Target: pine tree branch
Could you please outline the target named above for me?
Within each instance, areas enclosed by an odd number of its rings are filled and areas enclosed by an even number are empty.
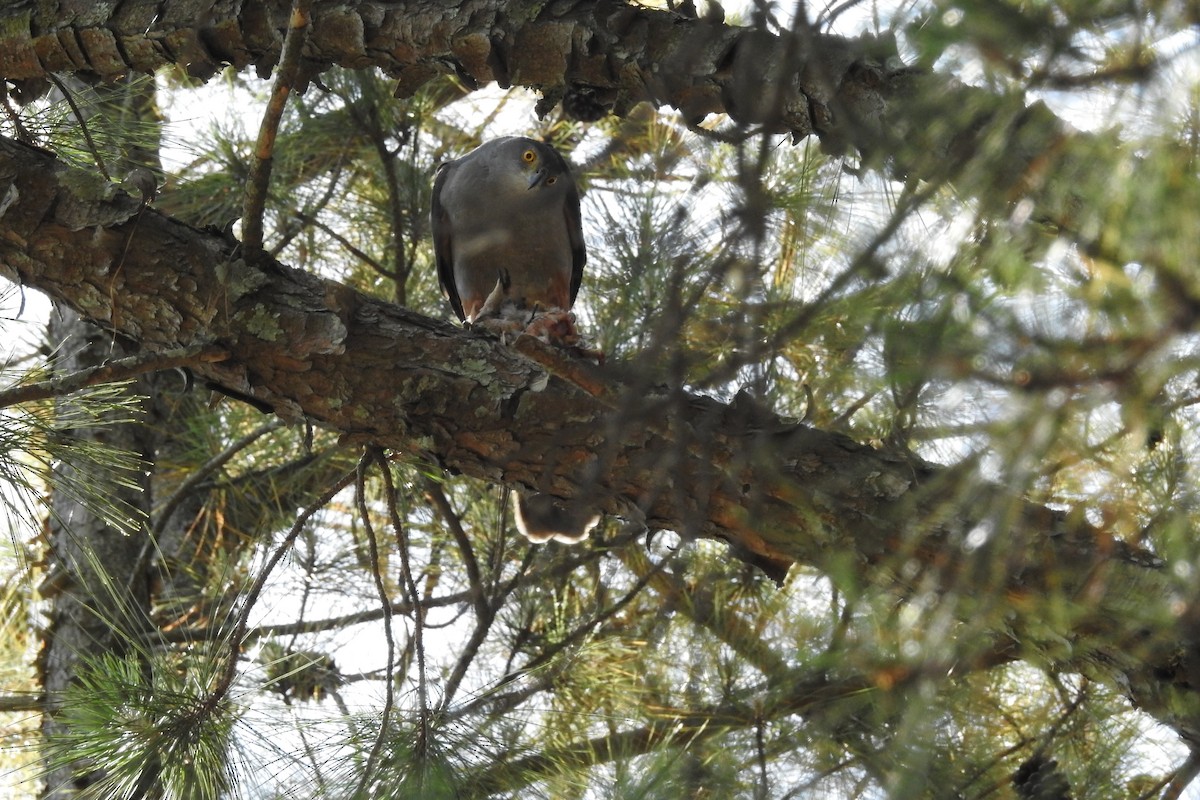
[[[270,181],[276,138],[288,98],[296,81],[301,52],[307,37],[310,22],[311,0],[293,0],[280,62],[276,72],[275,81],[260,127],[244,195],[242,220],[244,244],[253,251],[263,247],[263,219]]]
[[[248,628],[243,637],[243,646],[247,646],[262,638],[278,638],[340,630],[364,623],[382,620],[389,612],[393,615],[408,615],[414,612],[412,604],[401,601],[392,601],[386,611],[382,606],[334,617],[306,620],[289,623],[279,623]],[[159,643],[217,642],[225,639],[226,632],[211,627],[197,628],[187,627],[152,633],[152,642]],[[422,605],[427,608],[447,607],[469,602],[469,592],[464,591],[422,601]]]
[[[46,76],[60,92],[68,104],[84,138],[88,149],[92,156],[96,167],[106,179],[111,181],[112,177],[109,173],[102,155],[97,147],[89,129],[87,117],[76,102],[73,94],[60,78],[52,72],[47,72]]]
[[[1066,232],[1086,247],[1096,244],[1104,220],[1089,207],[1088,198],[1107,197],[1108,175],[1093,168],[1099,158],[1112,156],[1113,137],[1074,132],[1040,102],[1027,106],[1021,95],[1004,96],[902,64],[891,36],[839,37],[804,27],[775,34],[763,28],[726,25],[623,2],[466,0],[453,4],[392,4],[364,1],[316,5],[293,84],[298,91],[331,65],[380,69],[397,79],[397,95],[410,96],[437,76],[456,75],[469,86],[520,84],[541,91],[546,98],[585,95],[604,112],[625,116],[643,102],[676,108],[690,124],[710,114],[726,114],[743,128],[789,135],[794,142],[814,134],[829,153],[857,153],[867,168],[886,168],[892,176],[940,184],[953,175],[955,190],[995,208],[1031,203],[1036,221]],[[0,77],[22,86],[43,83],[51,70],[110,79],[183,61],[190,75],[207,80],[229,64],[239,70],[253,65],[264,75],[281,59],[291,16],[292,0],[276,0],[211,8],[203,21],[191,18],[182,0],[104,16],[64,18],[50,5],[11,4],[0,7]],[[87,48],[63,45],[86,40]]]
[[[794,715],[809,715],[829,712],[853,715],[849,711],[838,709],[838,704],[848,701],[866,704],[879,688],[861,675],[830,679],[821,671],[782,676],[775,691],[767,689],[773,700],[760,706],[733,700],[706,708],[654,708],[654,718],[640,726],[594,737],[520,758],[498,759],[463,783],[472,789],[471,798],[518,794],[520,790],[550,776],[672,748],[699,747],[701,742],[736,731],[748,730],[761,723]]]
[[[161,540],[164,531],[172,516],[186,498],[239,453],[262,437],[282,427],[282,421],[274,419],[260,426],[231,444],[223,450],[193,470],[171,495],[157,514],[157,518],[150,532],[150,540],[147,545]]]
[[[269,577],[284,555],[291,550],[296,538],[315,514],[327,505],[343,489],[353,483],[356,474],[350,472],[333,485],[308,508],[298,515],[291,529],[276,548],[251,585],[242,601],[242,606],[235,625],[227,643],[228,649],[223,666],[212,689],[197,710],[197,718],[201,720],[216,713],[222,706],[233,684],[237,671],[238,656],[245,644],[249,629],[248,619]]]
[[[753,404],[725,404],[641,381],[617,394],[616,408],[554,377],[512,349],[266,259],[246,260],[236,242],[182,225],[149,207],[138,216],[136,236],[127,233],[141,202],[20,143],[0,139],[0,197],[12,198],[0,216],[0,275],[43,291],[155,353],[205,342],[229,354],[226,360],[193,367],[201,377],[263,403],[289,421],[306,418],[343,436],[427,459],[452,470],[525,490],[549,491],[567,497],[585,494],[603,511],[648,526],[729,542],[735,555],[781,576],[796,561],[823,570],[850,591],[871,584],[904,586],[896,565],[910,559],[936,571],[945,590],[968,585],[959,613],[977,625],[993,626],[1058,661],[1111,682],[1116,674],[1147,709],[1189,730],[1200,703],[1186,681],[1192,652],[1167,620],[1178,620],[1170,578],[1159,562],[1089,525],[1083,516],[1030,504],[1000,488],[983,486],[969,469],[941,469],[897,448],[869,448],[838,434],[787,423]],[[992,533],[1009,544],[1002,569],[986,568],[991,585],[979,586],[977,574],[992,551],[962,547],[963,536],[1000,511],[1012,530]],[[1007,606],[974,609],[969,597],[1008,596]],[[963,480],[975,487],[972,504],[948,503]],[[1053,604],[1058,627],[1046,634],[1043,603]],[[129,244],[121,271],[108,270]],[[1163,638],[1146,642],[1145,630],[1162,631]]]
[[[57,378],[18,385],[0,392],[0,408],[64,396],[88,387],[127,380],[151,372],[189,366],[200,363],[209,363],[223,359],[225,355],[221,349],[202,344],[195,344],[160,352],[146,352],[114,360],[96,367],[88,368]]]
[[[409,96],[432,78],[454,73],[470,84],[526,85],[553,95],[583,91],[591,104],[623,113],[644,101],[675,106],[689,121],[722,111],[743,122],[801,136],[829,127],[850,109],[865,117],[876,104],[878,75],[860,78],[851,65],[880,62],[895,54],[895,42],[866,36],[855,40],[805,30],[802,36],[779,36],[757,29],[729,26],[626,3],[577,0],[548,4],[534,0],[464,0],[455,4],[393,4],[378,2],[318,4],[312,10],[309,40],[303,54],[297,87],[334,64],[364,68],[376,67],[397,78],[399,96]],[[18,7],[0,10],[0,76],[17,82],[44,79],[47,70],[93,74],[105,79],[133,72],[151,73],[178,60],[186,63],[190,76],[208,79],[229,64],[240,70],[252,65],[265,72],[281,61],[293,3],[279,0],[209,9],[203,21],[192,19],[180,0],[165,0],[162,9],[67,21],[50,9]],[[87,48],[64,48],[63,37],[89,42]]]
[[[767,677],[786,674],[789,670],[788,658],[778,653],[755,631],[750,629],[749,623],[738,611],[722,607],[714,587],[699,585],[689,589],[680,577],[662,569],[662,564],[652,565],[643,551],[621,548],[615,552],[616,557],[635,575],[641,578],[649,577],[649,586],[663,598],[664,605],[684,615],[700,627],[708,630],[719,640]]]
[[[354,795],[362,796],[371,780],[391,724],[391,716],[394,710],[396,677],[394,670],[396,650],[392,621],[391,605],[381,570],[381,561],[377,538],[367,503],[365,482],[367,469],[374,462],[378,463],[384,472],[389,474],[390,467],[381,451],[368,449],[361,456],[355,474],[355,501],[368,543],[372,577],[379,598],[386,644],[385,679],[385,698],[380,714],[379,729],[370,749]],[[414,624],[420,629],[423,612],[419,597],[413,591],[409,596]],[[425,677],[423,669],[420,678],[420,689],[422,700],[422,719],[425,719]],[[391,503],[390,486],[386,492]],[[417,648],[421,647],[418,633]]]

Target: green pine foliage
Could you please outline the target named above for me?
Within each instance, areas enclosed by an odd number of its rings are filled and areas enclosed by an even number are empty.
[[[47,742],[48,763],[85,761],[103,773],[81,796],[96,798],[136,796],[138,792],[152,791],[190,800],[207,800],[227,795],[237,777],[230,765],[229,743],[237,708],[209,700],[206,658],[190,663],[187,654],[163,654],[119,657],[109,652],[89,661],[78,671],[77,680],[63,699],[61,717],[67,731]]]

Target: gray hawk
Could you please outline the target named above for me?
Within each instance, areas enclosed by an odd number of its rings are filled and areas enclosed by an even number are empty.
[[[502,137],[485,143],[464,156],[441,165],[435,179],[431,202],[431,224],[440,285],[458,317],[467,323],[520,318],[529,326],[540,312],[558,312],[554,321],[566,318],[580,287],[586,255],[582,232],[579,194],[566,161],[550,145],[525,137]]]
[[[553,344],[573,346],[579,343],[570,312],[581,284],[586,255],[582,232],[579,192],[564,158],[550,145],[525,137],[504,137],[486,142],[464,156],[440,165],[431,196],[431,226],[440,287],[460,320],[505,334],[529,333]],[[513,493],[518,529],[533,542],[556,540],[571,543],[581,541],[600,519],[574,502],[547,495]]]

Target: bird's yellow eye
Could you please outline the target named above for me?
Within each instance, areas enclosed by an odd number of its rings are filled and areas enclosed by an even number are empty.
[[[523,152],[522,156],[523,160],[527,163],[532,163],[536,158],[536,153],[532,149],[528,149]]]

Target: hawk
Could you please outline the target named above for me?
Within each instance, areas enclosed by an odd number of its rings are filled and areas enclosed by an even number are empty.
[[[525,137],[504,137],[489,141],[438,169],[431,197],[431,226],[440,287],[460,320],[505,334],[526,332],[555,344],[573,346],[579,343],[570,311],[579,290],[587,257],[582,232],[579,194],[566,160],[550,145]],[[533,542],[556,540],[572,543],[582,540],[599,520],[599,514],[577,507],[577,503],[542,494],[513,494],[518,530]]]
[[[431,207],[431,224],[440,286],[460,320],[472,324],[489,319],[517,319],[522,311],[528,326],[539,313],[556,313],[552,322],[566,319],[581,284],[586,255],[582,232],[579,193],[565,159],[549,145],[526,137],[502,137],[485,143],[464,156],[440,166],[434,183]]]

